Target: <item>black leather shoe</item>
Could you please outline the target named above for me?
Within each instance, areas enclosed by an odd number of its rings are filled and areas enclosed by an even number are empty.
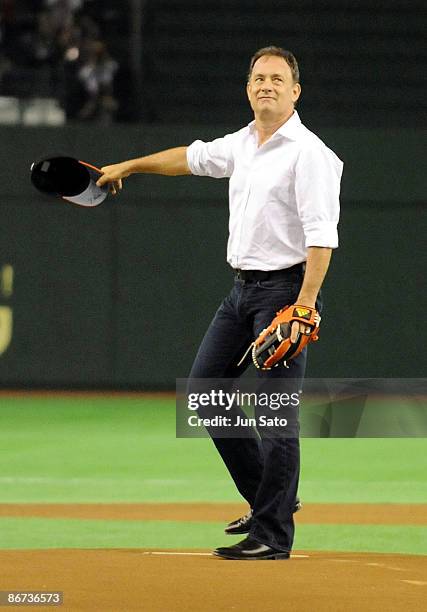
[[[248,536],[248,537],[233,546],[227,547],[222,547],[218,548],[213,551],[214,555],[225,559],[236,560],[275,560],[288,559],[290,556],[290,552],[280,551],[264,544],[259,543]]]
[[[242,534],[249,533],[251,527],[252,517],[252,509],[247,514],[234,521],[230,522],[225,529],[225,533],[229,535]],[[302,508],[302,504],[299,498],[297,498],[295,504],[293,512],[298,512]]]

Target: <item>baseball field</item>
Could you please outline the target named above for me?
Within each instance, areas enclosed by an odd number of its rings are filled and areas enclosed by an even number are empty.
[[[293,555],[289,561],[247,563],[214,558],[210,549],[238,541],[241,537],[224,535],[224,524],[247,511],[209,439],[177,439],[175,435],[175,402],[172,395],[11,393],[0,395],[0,591],[63,591],[63,610],[165,611],[280,610],[325,611],[422,610],[427,597],[427,444],[424,438],[302,439],[302,470],[299,490],[304,507],[296,516],[297,529]]]

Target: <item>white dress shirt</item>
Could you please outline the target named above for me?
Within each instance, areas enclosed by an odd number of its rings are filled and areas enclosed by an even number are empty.
[[[313,246],[334,248],[338,247],[339,194],[343,163],[319,138],[301,123],[298,114],[295,110],[290,119],[284,124],[263,144],[259,147],[254,121],[240,130],[211,142],[195,141],[187,148],[187,161],[192,174],[217,178],[229,178],[229,237],[227,251],[227,261],[234,268],[266,271],[287,268],[306,260],[308,247]]]

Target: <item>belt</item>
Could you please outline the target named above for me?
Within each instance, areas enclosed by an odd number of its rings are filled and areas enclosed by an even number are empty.
[[[279,279],[284,279],[294,274],[302,275],[305,270],[305,261],[288,268],[279,270],[266,271],[256,270],[247,270],[235,269],[236,279],[246,281],[261,281]]]

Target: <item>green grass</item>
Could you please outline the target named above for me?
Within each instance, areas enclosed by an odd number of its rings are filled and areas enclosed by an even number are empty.
[[[348,525],[302,525],[297,528],[294,544],[294,549],[328,551],[374,552],[412,554],[427,555],[427,527],[414,526]]]
[[[239,497],[211,441],[207,439],[176,439],[175,434],[175,406],[173,400],[114,398],[63,399],[47,398],[1,399],[0,416],[0,502],[72,502],[217,501],[237,501]],[[425,478],[427,471],[427,440],[418,438],[374,439],[308,439],[301,439],[302,454],[301,495],[306,502],[368,502],[427,503],[427,488]]]
[[[5,502],[55,502],[174,501],[193,499],[196,492],[203,499],[237,499],[232,485],[210,441],[206,439],[191,440],[175,438],[175,404],[171,401],[130,399],[45,399],[3,400],[0,412],[0,501]]]
[[[176,548],[206,548],[210,549],[223,545],[229,545],[239,540],[242,536],[231,538],[223,533],[223,523],[210,522],[138,521],[123,521],[23,518],[1,518],[0,523],[0,548],[5,549],[87,548]],[[381,552],[415,554],[427,554],[427,528],[415,526],[366,526],[344,525],[302,525],[298,528],[294,545],[294,550],[321,550]]]
[[[301,497],[307,501],[322,503],[427,503],[427,439],[412,438],[380,439],[369,438],[365,439],[301,439],[302,462],[300,488]]]

